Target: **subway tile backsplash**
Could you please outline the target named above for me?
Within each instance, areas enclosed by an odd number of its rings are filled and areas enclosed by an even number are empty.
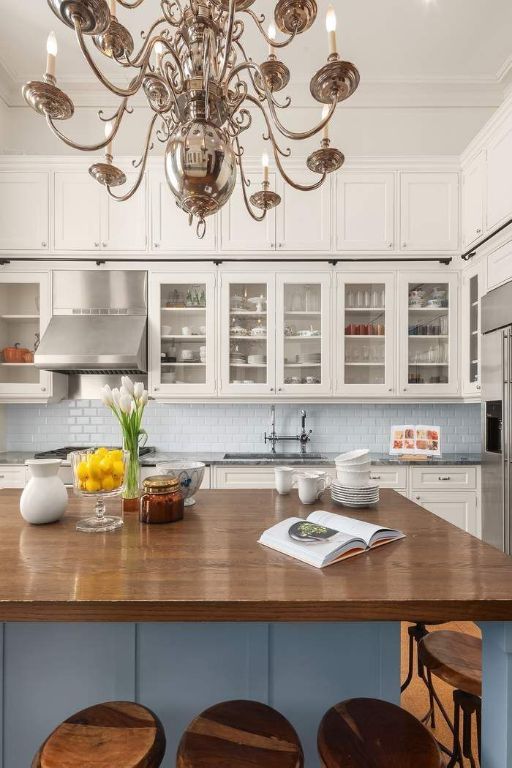
[[[375,453],[388,452],[390,426],[397,423],[426,424],[440,425],[442,432],[442,450],[447,453],[480,452],[480,406],[476,404],[388,404],[306,404],[308,427],[312,432],[310,450],[332,452],[367,446]],[[166,404],[151,402],[145,411],[144,424],[149,436],[148,443],[162,450],[183,452],[252,451],[265,451],[263,435],[270,430],[270,406],[265,404]],[[67,445],[94,445],[119,443],[120,433],[118,424],[106,407],[98,400],[77,400],[48,405],[9,405],[4,408],[5,450],[36,451]],[[300,406],[287,404],[276,406],[276,431],[280,434],[296,434],[300,429]]]

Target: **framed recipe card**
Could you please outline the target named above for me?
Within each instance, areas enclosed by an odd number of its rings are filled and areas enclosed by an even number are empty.
[[[391,427],[390,455],[420,455],[441,456],[441,434],[440,427],[436,426],[422,425],[395,425]]]

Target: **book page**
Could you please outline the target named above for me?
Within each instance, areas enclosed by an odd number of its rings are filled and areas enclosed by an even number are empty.
[[[399,538],[403,536],[401,532],[377,525],[347,517],[336,513],[332,513],[325,511],[319,510],[310,514],[307,519],[320,524],[340,531],[350,537],[356,537],[362,539],[369,546],[377,539]]]
[[[328,540],[308,543],[295,541],[289,537],[289,529],[295,523],[304,521],[300,518],[288,518],[263,532],[259,540],[260,543],[320,568],[333,557],[336,552],[341,554],[346,550],[356,550],[360,551],[365,549],[365,543],[361,537],[356,538],[343,532],[339,532]]]

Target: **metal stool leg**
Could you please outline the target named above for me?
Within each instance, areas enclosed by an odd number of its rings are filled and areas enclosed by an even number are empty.
[[[457,690],[453,696],[457,695],[458,702],[459,706],[463,713],[463,732],[462,747],[463,755],[468,758],[471,768],[477,768],[477,764],[473,754],[472,737],[472,727],[473,715],[475,715],[477,730],[478,749],[480,761],[480,718],[481,702],[479,697]]]
[[[413,666],[414,660],[413,656],[414,652],[414,636],[410,629],[414,629],[413,627],[409,627],[408,630],[409,638],[408,661],[408,672],[406,678],[401,686],[401,694],[407,689],[411,682],[413,677]]]

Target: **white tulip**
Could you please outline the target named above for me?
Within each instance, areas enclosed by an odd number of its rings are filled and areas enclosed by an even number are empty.
[[[115,405],[119,405],[120,399],[120,391],[117,387],[112,390],[112,395],[113,401]]]
[[[102,389],[101,394],[101,398],[104,405],[111,407],[113,403],[112,391],[109,385],[105,385]]]
[[[119,406],[122,412],[126,414],[130,414],[132,410],[133,399],[128,395],[121,395],[119,402]]]
[[[138,400],[142,395],[144,390],[144,386],[142,382],[136,382],[134,386],[134,398]]]
[[[134,391],[134,385],[131,379],[127,376],[123,376],[121,380],[122,386],[127,390],[130,395],[133,395]]]
[[[147,390],[143,390],[143,391],[140,398],[139,403],[140,406],[144,407],[147,405],[148,401],[148,394]]]
[[[123,384],[120,388],[120,397],[132,397],[132,394]]]

